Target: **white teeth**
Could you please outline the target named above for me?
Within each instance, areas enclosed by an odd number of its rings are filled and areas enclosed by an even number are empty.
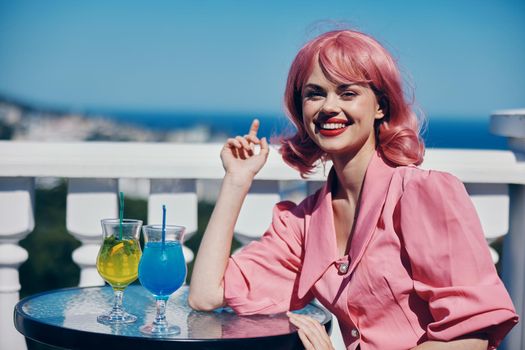
[[[342,123],[322,123],[321,126],[322,129],[337,129],[344,128],[346,125]]]

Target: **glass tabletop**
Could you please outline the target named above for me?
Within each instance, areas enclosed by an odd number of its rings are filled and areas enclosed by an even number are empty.
[[[113,301],[113,293],[111,287],[97,287],[64,289],[47,292],[29,297],[20,301],[15,308],[15,325],[20,332],[31,339],[57,346],[79,348],[97,338],[99,342],[142,344],[147,341],[158,343],[187,343],[188,348],[197,348],[196,343],[203,342],[224,343],[225,348],[234,348],[234,344],[246,347],[248,341],[259,344],[265,343],[263,339],[277,339],[292,335],[297,340],[296,328],[290,323],[284,313],[269,315],[237,316],[230,308],[223,308],[210,312],[201,312],[191,309],[187,303],[188,287],[184,286],[172,295],[167,304],[167,319],[170,324],[177,325],[181,330],[180,334],[160,338],[144,335],[138,330],[142,325],[152,323],[155,313],[155,301],[152,295],[140,285],[132,285],[125,289],[123,304],[126,311],[139,317],[136,323],[121,325],[105,325],[97,322],[96,317],[111,308]],[[323,308],[310,303],[304,308],[295,312],[311,316],[329,328],[331,324],[331,315]],[[119,348],[112,345],[112,349]]]

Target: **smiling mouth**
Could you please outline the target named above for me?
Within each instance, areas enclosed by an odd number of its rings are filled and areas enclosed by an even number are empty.
[[[320,125],[320,129],[327,130],[333,130],[343,128],[347,126],[346,124],[340,123],[323,123],[321,124]]]
[[[349,125],[353,124],[346,120],[339,119],[335,118],[330,118],[319,123],[315,123],[321,135],[330,137],[339,135],[345,131]]]

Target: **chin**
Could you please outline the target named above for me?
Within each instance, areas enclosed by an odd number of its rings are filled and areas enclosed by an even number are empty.
[[[318,145],[324,152],[330,155],[344,155],[357,154],[363,151],[369,150],[371,151],[375,150],[375,145],[369,145],[365,142],[358,142],[360,143],[352,142],[344,142],[332,143],[328,144],[327,142],[322,142]]]

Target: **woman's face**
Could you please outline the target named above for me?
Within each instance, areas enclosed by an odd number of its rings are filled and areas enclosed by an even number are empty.
[[[375,150],[375,142],[374,121],[384,116],[374,93],[368,86],[349,83],[345,84],[335,85],[326,78],[318,63],[316,63],[312,72],[305,84],[302,91],[302,105],[304,125],[310,137],[321,149],[332,157],[341,154],[354,156],[364,147],[371,150]]]

